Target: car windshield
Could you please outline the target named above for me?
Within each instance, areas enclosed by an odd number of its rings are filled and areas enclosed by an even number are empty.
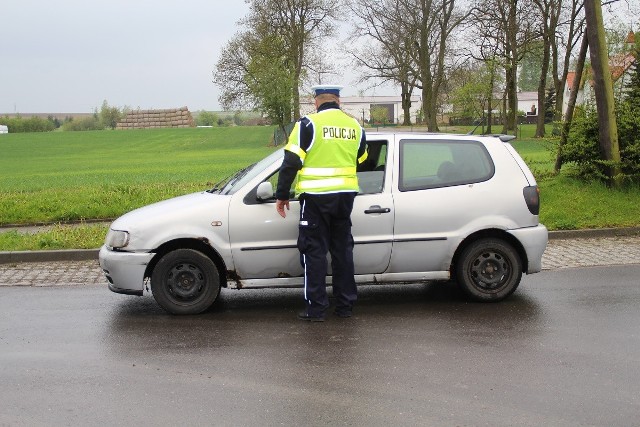
[[[263,171],[268,167],[283,157],[283,148],[274,152],[260,161],[238,171],[234,174],[218,183],[210,190],[208,192],[213,193],[217,193],[225,195],[229,195],[234,193],[257,175]]]

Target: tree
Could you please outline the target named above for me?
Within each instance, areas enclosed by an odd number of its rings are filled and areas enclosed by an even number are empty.
[[[401,86],[405,125],[409,119],[410,98],[414,87],[420,89],[422,96],[422,108],[429,131],[437,131],[437,115],[442,87],[446,81],[447,67],[453,44],[452,35],[471,12],[463,12],[455,6],[460,1],[450,0],[384,0],[376,2],[365,0],[352,0],[352,10],[357,22],[356,34],[370,39],[375,43],[373,47],[366,47],[355,54],[359,63],[370,70],[369,76],[379,78],[383,81],[393,81]]]
[[[531,44],[531,48],[523,57],[520,63],[519,72],[518,85],[520,90],[528,92],[533,91],[537,91],[540,79],[540,73],[542,68],[543,48],[543,43],[539,40]],[[547,78],[550,78],[550,73],[548,73]]]
[[[339,19],[337,0],[246,0],[250,5],[250,14],[239,22],[245,29],[233,37],[223,49],[214,74],[214,81],[221,89],[220,101],[224,109],[236,107],[249,106],[263,112],[282,128],[293,119],[300,118],[300,88],[307,74],[323,64],[318,63],[317,57],[309,54],[310,50],[321,50],[321,38],[332,35],[333,27],[329,21]]]
[[[585,0],[585,11],[587,30],[587,35],[592,66],[599,128],[599,140],[601,155],[603,160],[610,162],[606,169],[610,184],[618,187],[620,183],[617,177],[620,172],[620,153],[616,120],[612,81],[608,63],[609,59],[606,44],[601,5],[599,0]]]
[[[583,37],[585,22],[583,13],[584,5],[584,0],[563,0],[561,22],[558,26],[558,33],[551,46],[552,50],[552,73],[556,96],[556,101],[554,119],[560,121],[562,116],[562,112],[564,101],[564,92],[572,56],[574,49],[577,44]]]
[[[476,63],[468,67],[463,74],[463,79],[457,82],[457,87],[453,93],[453,106],[456,116],[474,120],[482,119],[483,130],[484,132],[485,113],[488,109],[491,102],[492,95],[491,90],[491,70],[483,63]]]
[[[380,106],[373,106],[370,112],[371,120],[372,124],[382,124],[383,126],[387,123],[388,119],[388,112],[387,108]]]
[[[397,0],[404,8],[405,25],[407,25],[406,33],[408,37],[412,37],[413,49],[411,50],[415,67],[414,73],[418,82],[416,86],[422,90],[422,108],[429,131],[438,131],[437,120],[438,102],[441,88],[445,81],[446,75],[446,59],[451,49],[453,31],[461,25],[470,14],[471,10],[464,12],[457,9],[455,0]]]
[[[121,119],[123,115],[122,111],[117,107],[113,106],[109,106],[106,100],[104,100],[101,107],[99,114],[99,120],[103,128],[115,129],[116,125]]]
[[[410,114],[411,98],[416,82],[411,52],[412,46],[411,39],[405,34],[403,12],[400,8],[401,4],[390,0],[375,1],[365,0],[352,0],[349,4],[352,12],[354,27],[354,31],[352,35],[364,41],[362,45],[349,50],[356,62],[364,71],[361,76],[360,82],[378,79],[380,83],[392,82],[398,84],[401,90],[401,101],[403,112],[403,125],[407,126],[411,125]]]
[[[577,96],[582,78],[588,47],[588,41],[585,28],[585,33],[582,38],[582,42],[578,56],[573,84],[570,90],[570,96],[568,102],[567,110],[565,115],[561,133],[561,137],[558,146],[555,164],[554,165],[554,172],[558,173],[561,168],[563,160],[563,150],[564,146],[567,142],[573,118]]]
[[[484,44],[493,46],[496,61],[504,67],[505,85],[503,99],[503,108],[504,120],[503,133],[516,132],[517,102],[518,83],[517,85],[518,65],[537,36],[534,30],[534,23],[533,2],[521,0],[477,0],[474,9],[473,21],[478,37]]]
[[[544,123],[551,123],[554,118],[554,108],[556,101],[556,97],[555,88],[552,86],[547,88],[544,99],[543,110],[539,112],[539,116],[543,116]]]
[[[542,43],[542,49],[541,68],[539,78],[539,83],[537,88],[538,98],[538,113],[535,137],[543,137],[545,134],[545,123],[547,107],[545,100],[545,93],[547,89],[547,80],[551,55],[551,46],[556,43],[556,36],[561,10],[562,0],[532,0],[540,15],[539,26],[540,36]]]

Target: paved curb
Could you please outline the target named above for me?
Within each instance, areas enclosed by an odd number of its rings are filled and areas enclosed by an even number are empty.
[[[74,250],[70,250],[30,251],[22,251],[0,252],[0,264],[30,262],[80,261],[89,260],[98,260],[99,249],[86,249]],[[640,227],[631,227],[629,228],[613,228],[599,229],[577,230],[555,231],[549,232],[549,240],[563,240],[587,238],[617,237],[622,236],[635,236],[640,237]]]
[[[596,238],[607,237],[632,236],[640,237],[640,227],[630,227],[626,228],[611,228],[595,229],[575,230],[549,231],[549,240],[564,239]]]

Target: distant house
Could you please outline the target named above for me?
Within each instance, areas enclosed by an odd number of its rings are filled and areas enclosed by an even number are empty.
[[[631,67],[636,60],[632,53],[627,52],[611,56],[609,59],[609,67],[613,83],[614,95],[618,98],[624,97],[624,90],[631,76]],[[595,95],[593,89],[594,84],[593,80],[589,77],[591,71],[586,69],[579,87],[576,101],[576,105],[595,105]],[[565,85],[563,103],[563,116],[566,112],[569,98],[576,74],[575,72],[569,72],[567,76],[567,80]],[[629,32],[624,44],[628,47],[633,45],[635,41],[635,36],[633,32]]]
[[[517,97],[517,110],[524,112],[528,116],[537,116],[538,100],[538,95],[537,91],[529,91],[525,92],[518,92]]]
[[[387,110],[387,123],[394,124],[403,123],[404,114],[400,96],[365,96],[361,97],[357,96],[341,96],[340,101],[341,109],[356,118],[361,122],[369,123],[371,119],[371,111],[375,108],[383,108]],[[312,97],[306,97],[301,100],[300,106],[301,114],[303,115],[315,112],[315,104]],[[416,118],[421,108],[421,96],[412,96],[411,99],[412,104],[410,110],[411,119],[412,123],[416,123]]]

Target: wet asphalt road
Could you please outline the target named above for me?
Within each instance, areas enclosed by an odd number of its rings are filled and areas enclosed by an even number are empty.
[[[0,425],[355,425],[380,426],[399,425],[474,426],[481,425],[640,426],[640,265],[553,270],[525,277],[518,291],[509,300],[496,304],[467,303],[447,284],[363,287],[354,319],[329,318],[326,323],[310,324],[294,319],[301,302],[301,290],[223,291],[220,303],[211,311],[199,316],[173,317],[160,310],[151,297],[129,297],[110,293],[104,286],[8,287],[0,289]]]

